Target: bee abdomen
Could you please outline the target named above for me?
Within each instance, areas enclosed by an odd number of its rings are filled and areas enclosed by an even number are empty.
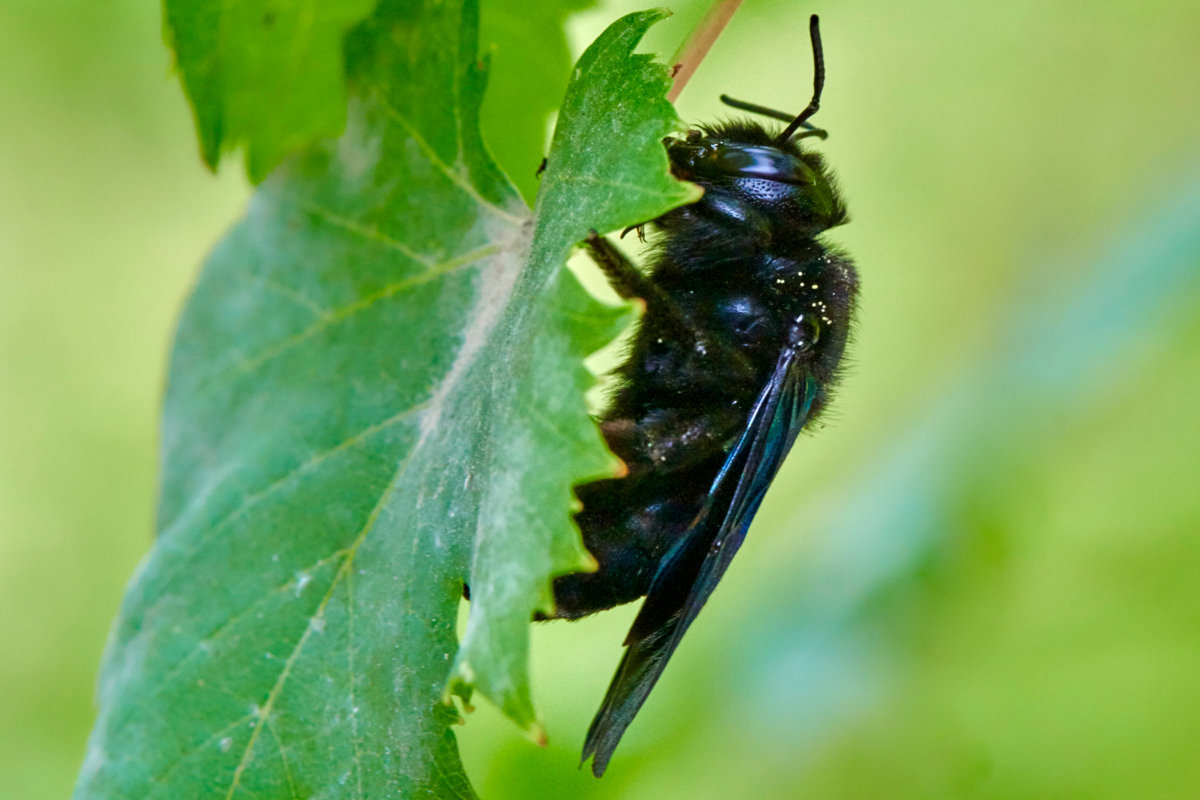
[[[635,600],[645,595],[663,557],[678,538],[684,534],[700,509],[725,455],[720,454],[688,469],[674,472],[665,480],[656,472],[632,473],[626,477],[597,481],[577,487],[576,492],[584,508],[574,516],[586,546],[596,560],[599,568],[594,572],[572,574],[555,579],[556,618],[576,618]]]

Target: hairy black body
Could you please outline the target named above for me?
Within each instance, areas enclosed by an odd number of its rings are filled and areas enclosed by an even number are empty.
[[[583,507],[575,518],[600,569],[559,578],[555,584],[558,617],[574,618],[643,597],[664,555],[693,522],[778,359],[790,328],[817,329],[816,341],[802,358],[819,386],[806,419],[813,421],[824,407],[846,344],[857,281],[850,261],[813,239],[806,226],[749,199],[735,199],[697,176],[681,174],[706,186],[703,200],[675,210],[651,223],[661,232],[650,265],[650,280],[672,304],[664,309],[651,296],[625,362],[617,371],[618,383],[600,423],[609,447],[628,467],[626,476],[585,484],[576,490]],[[700,141],[767,144],[773,137],[755,122],[738,122],[702,131]],[[826,171],[817,154],[802,154],[818,173]],[[846,221],[840,204],[828,218],[832,226]],[[801,158],[797,143],[786,150]],[[680,320],[689,327],[681,336]]]
[[[647,306],[600,427],[608,444],[628,467],[625,475],[576,487],[583,508],[575,515],[585,543],[599,564],[596,572],[568,575],[555,581],[556,617],[575,618],[647,596],[626,640],[627,651],[585,742],[584,758],[594,754],[593,773],[602,774],[620,738],[740,544],[765,491],[800,429],[820,414],[836,381],[852,318],[858,279],[850,261],[814,238],[848,218],[820,155],[802,148],[799,140],[825,132],[801,128],[816,110],[824,77],[816,17],[811,28],[817,69],[812,103],[798,118],[731,100],[737,106],[791,121],[785,131],[773,133],[750,119],[697,129],[666,143],[674,174],[704,187],[704,197],[648,223],[655,241],[648,276],[638,271],[605,239],[593,235],[587,245],[621,295],[642,298]]]

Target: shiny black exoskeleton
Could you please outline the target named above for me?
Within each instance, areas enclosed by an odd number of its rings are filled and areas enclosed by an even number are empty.
[[[602,775],[616,745],[739,546],[762,497],[801,428],[820,415],[836,377],[851,323],[858,278],[849,260],[813,238],[848,218],[820,155],[801,148],[801,139],[825,133],[805,124],[818,107],[824,69],[815,15],[811,24],[816,73],[812,103],[797,117],[735,101],[729,104],[790,122],[780,133],[748,120],[695,129],[666,143],[674,175],[704,187],[703,199],[668,213],[649,224],[657,233],[648,276],[637,270],[604,237],[592,236],[587,246],[620,294],[644,299],[646,308],[610,403],[600,422],[606,442],[627,466],[627,474],[577,487],[582,506],[575,518],[599,570],[560,578],[554,584],[558,618],[574,618],[647,596],[626,640],[627,651],[588,735],[583,758],[594,755],[593,773]]]

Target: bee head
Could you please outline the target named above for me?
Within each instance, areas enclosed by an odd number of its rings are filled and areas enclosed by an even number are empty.
[[[777,119],[789,124],[774,136],[756,122],[748,121],[689,131],[683,139],[667,139],[666,143],[673,171],[678,177],[702,185],[706,195],[699,203],[717,214],[743,223],[756,213],[762,218],[782,221],[788,230],[806,238],[846,221],[846,214],[820,155],[800,150],[799,141],[807,137],[827,138],[826,131],[814,127],[807,121],[817,112],[824,81],[824,62],[817,15],[809,19],[814,61],[814,91],[809,104],[798,116],[723,96],[721,100],[732,107]]]
[[[706,191],[699,203],[718,215],[743,223],[752,215],[779,221],[798,236],[810,237],[846,221],[846,213],[819,154],[800,151],[794,141],[779,142],[757,123],[735,123],[714,128],[690,131],[683,140],[668,140],[668,152],[674,173],[680,178],[699,183]]]

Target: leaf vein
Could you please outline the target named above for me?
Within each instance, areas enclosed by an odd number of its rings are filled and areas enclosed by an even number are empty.
[[[253,714],[248,714],[228,724],[194,747],[179,754],[166,770],[156,775],[149,781],[149,785],[156,787],[142,799],[149,800],[161,793],[159,790],[168,788],[167,782],[170,776],[190,758],[194,755],[216,744],[229,733],[253,718]]]
[[[246,497],[238,506],[209,528],[210,536],[235,521],[253,506],[261,502],[282,488],[299,475],[310,472],[332,457],[351,448],[372,436],[385,430],[413,415],[420,413],[429,405],[430,401],[426,401],[403,410],[380,422],[363,429],[335,446],[312,455],[304,462],[293,468],[266,487]],[[182,524],[181,520],[162,532],[161,537],[174,533],[175,524]]]
[[[237,614],[227,619],[199,639],[198,646],[192,649],[187,655],[171,668],[151,687],[147,688],[147,694],[152,694],[168,684],[193,661],[194,657],[206,651],[204,645],[214,643],[228,630],[253,613],[265,602],[272,597],[284,591],[294,589],[297,584],[297,577],[292,577],[288,581],[273,588]],[[300,573],[306,573],[320,568],[346,554],[347,550],[344,548],[298,571]]]
[[[407,289],[424,284],[463,268],[474,264],[499,250],[498,245],[486,245],[437,265],[427,271],[387,285],[353,302],[331,311],[308,327],[293,335],[272,344],[252,356],[245,357],[231,367],[224,369],[203,383],[201,387],[221,381],[232,373],[249,374],[336,324],[350,319],[380,302],[386,300]]]
[[[317,317],[325,317],[329,311],[301,292],[264,276],[246,276],[251,278],[255,278],[257,283],[267,290],[285,298],[310,311]]]
[[[277,750],[279,754],[291,797],[291,800],[299,800],[285,749],[276,727],[273,721],[268,720],[267,727],[276,745]]]
[[[348,575],[353,565],[357,550],[374,526],[385,505],[410,465],[416,452],[416,447],[396,468],[388,487],[382,493],[353,543],[346,549],[343,563],[313,616],[308,621],[295,646],[286,661],[277,680],[260,708],[257,722],[224,799],[230,800],[240,787],[241,777],[252,759],[254,748],[265,722],[269,717],[295,664],[312,634],[319,627],[312,624],[313,620],[323,617],[328,604],[341,580]]]
[[[524,224],[528,219],[528,214],[516,214],[484,198],[470,181],[469,177],[465,176],[442,161],[435,151],[425,140],[422,135],[390,101],[378,85],[371,85],[370,88],[383,108],[394,121],[401,126],[433,166],[439,171],[452,183],[473,199],[480,207],[497,216],[519,225]]]
[[[299,207],[304,211],[319,217],[332,225],[359,236],[369,241],[378,243],[396,250],[405,256],[429,269],[435,269],[437,265],[436,259],[412,249],[399,240],[387,235],[374,226],[366,225],[315,204],[304,204]]]

